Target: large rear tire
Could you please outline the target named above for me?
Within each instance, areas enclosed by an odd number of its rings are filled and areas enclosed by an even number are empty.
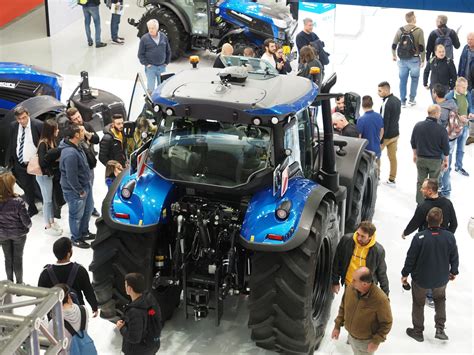
[[[348,206],[348,217],[345,224],[345,232],[350,233],[355,231],[360,222],[366,220],[371,221],[375,211],[375,206],[377,195],[378,178],[377,171],[376,158],[374,154],[366,151],[364,151],[361,157],[354,180],[354,185],[352,195],[352,201],[350,206]]]
[[[184,55],[185,51],[189,48],[189,36],[180,20],[178,18],[172,11],[166,8],[157,8],[151,10],[144,15],[140,21],[139,27],[139,38],[148,32],[147,26],[147,22],[152,19],[158,20],[160,28],[159,31],[165,33],[168,38],[170,44],[172,56],[172,61]]]
[[[249,323],[251,330],[251,335],[257,346],[267,349],[292,354],[311,354],[319,345],[324,335],[325,328],[329,318],[333,295],[331,291],[331,280],[332,262],[339,238],[337,211],[334,200],[324,199],[321,203],[316,213],[310,235],[302,245],[290,251],[281,253],[273,252],[256,252],[252,259],[252,272],[250,280]]]
[[[93,275],[92,283],[101,312],[101,317],[115,322],[123,314],[123,307],[130,302],[124,287],[124,281],[125,275],[131,272],[138,272],[144,274],[147,285],[147,289],[151,291],[159,302],[164,320],[170,319],[174,309],[179,303],[180,292],[171,287],[152,291],[151,286],[154,275],[153,271],[155,234],[136,234],[115,230],[109,227],[101,217],[96,221],[97,231],[96,240],[92,243],[93,255],[93,260],[89,267]]]

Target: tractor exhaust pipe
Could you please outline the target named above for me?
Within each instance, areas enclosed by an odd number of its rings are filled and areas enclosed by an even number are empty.
[[[316,179],[321,185],[336,193],[339,189],[339,175],[336,170],[336,157],[334,147],[333,127],[332,124],[330,98],[322,100],[322,112],[324,136],[323,153],[323,161],[321,170],[317,174]],[[334,72],[321,86],[321,94],[328,94],[337,81],[337,76]]]

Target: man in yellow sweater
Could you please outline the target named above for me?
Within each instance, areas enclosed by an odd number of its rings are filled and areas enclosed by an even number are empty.
[[[361,267],[353,272],[353,279],[350,286],[346,287],[332,334],[332,338],[338,340],[340,333],[340,329],[343,325],[349,333],[349,342],[354,354],[372,354],[377,350],[380,343],[386,340],[386,336],[390,332],[393,320],[389,300],[387,296],[378,286],[373,283],[373,279],[371,271],[366,267]]]
[[[366,266],[372,271],[375,284],[380,284],[380,288],[389,296],[389,283],[386,272],[385,253],[383,246],[376,241],[376,228],[374,224],[368,221],[362,221],[354,234],[347,234],[342,238],[337,247],[336,254],[333,262],[332,283],[332,289],[334,293],[338,293],[340,289],[340,283],[346,286],[351,284],[355,270],[361,267]]]

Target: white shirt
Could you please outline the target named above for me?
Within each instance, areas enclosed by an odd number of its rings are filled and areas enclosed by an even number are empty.
[[[262,55],[261,59],[265,60],[271,64],[275,69],[276,67],[276,63],[273,55],[268,55],[266,52]]]
[[[23,163],[25,163],[29,162],[30,158],[34,156],[36,154],[37,150],[36,146],[34,144],[32,136],[31,127],[31,120],[30,118],[27,125],[25,128],[25,138],[23,152]],[[16,152],[18,159],[19,157],[19,153],[21,137],[23,132],[23,128],[19,123],[17,138],[17,143]]]

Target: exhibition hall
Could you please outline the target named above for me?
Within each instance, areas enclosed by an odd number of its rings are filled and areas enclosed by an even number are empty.
[[[473,290],[474,196],[474,49],[473,4],[467,1],[334,1],[329,3],[270,0],[24,0],[2,5],[0,16],[0,246],[0,354],[134,354],[474,354]]]

